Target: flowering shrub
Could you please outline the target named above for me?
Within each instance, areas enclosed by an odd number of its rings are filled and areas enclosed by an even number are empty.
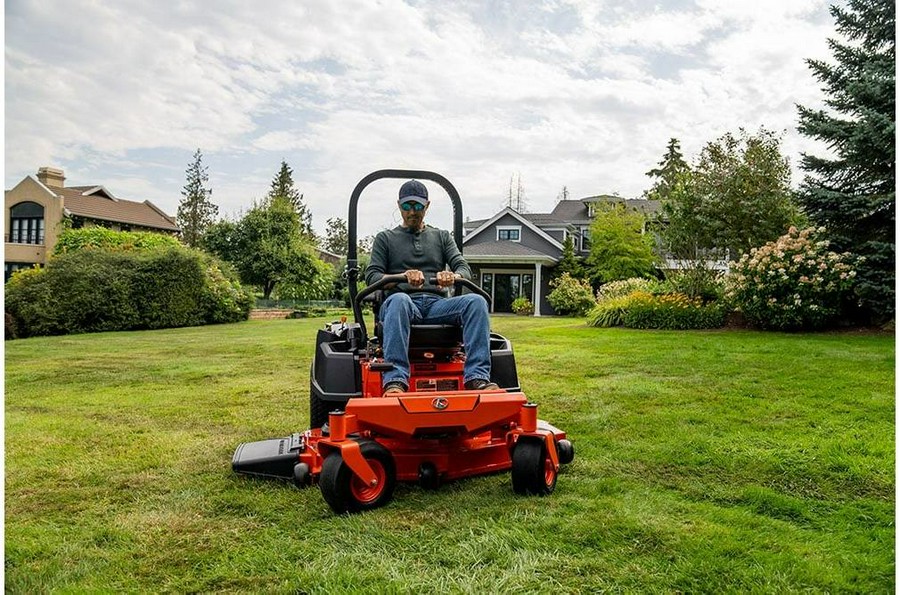
[[[704,304],[700,298],[690,298],[683,294],[673,293],[654,295],[647,291],[634,291],[626,295],[603,299],[589,314],[588,325],[601,327],[618,326],[643,329],[696,329],[721,327],[724,323],[725,311],[719,304]]]
[[[763,328],[789,330],[820,328],[830,323],[840,314],[842,299],[851,290],[856,274],[852,265],[852,256],[848,253],[839,254],[828,250],[828,241],[816,241],[816,235],[824,232],[824,228],[808,228],[801,231],[792,226],[786,235],[744,255],[732,269],[727,282],[726,296],[744,315],[748,321]]]
[[[679,330],[717,328],[724,324],[725,310],[717,303],[704,304],[701,298],[691,298],[681,293],[672,293],[653,296],[649,293],[635,292],[631,296],[623,317],[623,325],[630,328]]]
[[[554,288],[547,297],[548,301],[557,313],[581,316],[588,312],[595,304],[593,292],[588,282],[576,279],[567,273],[563,273],[559,278],[551,281],[550,286]]]
[[[529,299],[519,296],[511,303],[511,309],[515,314],[525,316],[530,316],[534,314],[534,305]]]

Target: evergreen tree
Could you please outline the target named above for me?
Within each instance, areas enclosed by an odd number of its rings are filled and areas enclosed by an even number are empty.
[[[573,236],[572,234],[567,234],[563,244],[563,251],[560,259],[553,271],[554,276],[560,276],[565,273],[567,273],[574,278],[582,278],[583,274],[583,267],[581,263],[581,259],[575,255]]]
[[[299,217],[302,233],[309,238],[314,238],[314,233],[312,227],[312,216],[310,212],[303,201],[304,195],[299,192],[294,186],[294,182],[292,177],[293,171],[283,159],[279,171],[271,183],[271,187],[266,199],[270,201],[279,197],[287,200],[293,207]]]
[[[895,7],[893,0],[848,0],[847,7],[831,6],[831,12],[843,41],[830,39],[829,44],[836,63],[832,64],[818,60],[807,61],[815,76],[823,85],[827,110],[816,110],[798,105],[801,134],[824,141],[834,158],[803,154],[801,165],[807,174],[801,187],[799,201],[814,224],[825,226],[833,246],[839,251],[850,251],[865,258],[858,266],[858,295],[863,306],[876,321],[890,320],[894,316],[895,270]]]
[[[664,200],[668,199],[680,178],[690,171],[690,167],[684,159],[680,149],[680,141],[676,138],[671,138],[667,146],[666,152],[656,168],[652,169],[645,174],[650,177],[657,179],[652,188],[645,192],[645,198],[653,200]]]
[[[177,212],[177,221],[181,230],[183,241],[188,245],[194,247],[198,246],[207,228],[211,225],[218,214],[218,207],[210,201],[212,189],[205,188],[208,181],[208,167],[202,165],[202,151],[198,148],[194,154],[193,160],[186,170],[186,183],[182,191],[183,198],[179,204]]]

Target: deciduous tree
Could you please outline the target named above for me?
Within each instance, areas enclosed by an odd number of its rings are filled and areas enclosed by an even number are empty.
[[[594,285],[627,278],[648,276],[652,274],[655,260],[651,235],[643,232],[646,219],[643,213],[627,208],[622,202],[598,202],[595,206],[596,216],[590,227],[591,241],[589,254],[586,260],[587,273]]]
[[[265,299],[269,299],[277,285],[282,282],[298,285],[312,283],[317,273],[317,259],[311,242],[302,231],[298,215],[289,201],[282,197],[275,197],[270,200],[255,204],[238,222],[222,222],[210,228],[204,243],[207,248],[235,266],[243,282],[260,287]]]
[[[696,259],[701,256],[736,259],[749,250],[780,237],[796,219],[797,213],[790,186],[790,171],[788,162],[780,150],[781,139],[771,131],[761,129],[754,136],[741,129],[739,137],[729,133],[705,145],[694,168],[675,173],[667,184],[662,204],[663,229],[661,233],[665,249],[677,258]]]

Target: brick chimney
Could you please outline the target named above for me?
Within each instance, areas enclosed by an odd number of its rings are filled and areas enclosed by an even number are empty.
[[[63,169],[45,166],[39,168],[37,175],[39,181],[49,188],[64,188],[64,182],[65,178]]]

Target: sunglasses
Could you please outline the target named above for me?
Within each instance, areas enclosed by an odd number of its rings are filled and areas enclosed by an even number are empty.
[[[420,203],[416,202],[405,202],[400,205],[400,208],[404,211],[414,211],[419,212],[425,210],[426,206]]]

